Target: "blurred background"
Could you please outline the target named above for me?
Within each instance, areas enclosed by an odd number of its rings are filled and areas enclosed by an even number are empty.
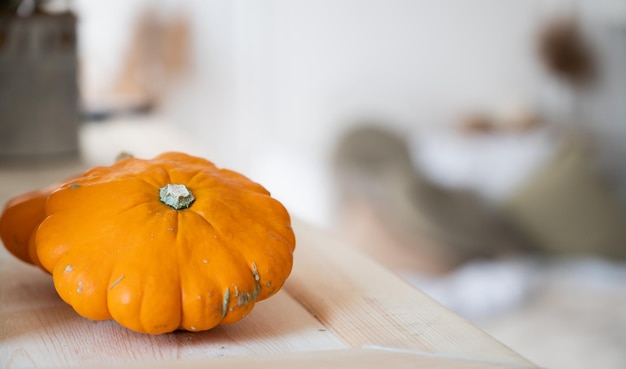
[[[626,81],[626,3],[622,0],[472,0],[468,1],[358,0],[233,0],[175,0],[41,1],[1,0],[0,8],[0,193],[3,201],[25,190],[49,184],[71,171],[112,162],[121,151],[148,158],[166,150],[183,150],[241,172],[266,187],[298,218],[333,232],[351,246],[358,247],[414,285],[544,368],[626,368]]]

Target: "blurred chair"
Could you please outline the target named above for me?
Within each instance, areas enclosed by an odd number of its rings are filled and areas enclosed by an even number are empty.
[[[588,142],[580,135],[570,134],[563,139],[558,154],[533,175],[503,203],[503,209],[525,233],[535,240],[540,250],[548,254],[562,255],[595,256],[613,258],[626,258],[626,209],[614,189],[598,169],[593,160]]]
[[[403,137],[380,125],[364,123],[346,133],[338,143],[334,156],[334,176],[338,190],[341,218],[345,221],[356,221],[366,211],[370,211],[376,219],[373,226],[388,234],[387,243],[396,242],[404,247],[413,248],[415,256],[431,264],[423,267],[438,271],[448,271],[473,258],[487,258],[508,253],[522,246],[514,231],[501,216],[486,206],[472,193],[441,188],[426,180],[416,169],[411,159],[409,149]],[[368,247],[375,247],[392,252],[397,245],[380,244]],[[361,242],[379,242],[371,237],[363,236]],[[370,228],[360,230],[373,233],[377,230]]]

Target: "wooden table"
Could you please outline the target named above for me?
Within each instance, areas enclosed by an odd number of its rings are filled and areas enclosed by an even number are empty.
[[[94,322],[80,317],[56,296],[50,276],[13,258],[4,250],[0,257],[0,367],[116,366],[134,368],[172,365],[170,361],[177,361],[176,367],[202,367],[210,363],[211,367],[243,367],[249,364],[267,368],[351,367],[508,368],[532,368],[532,364],[399,279],[376,263],[312,227],[296,222],[295,227],[298,243],[294,270],[285,287],[279,294],[257,305],[251,315],[238,323],[202,333],[175,333],[158,336],[141,335],[127,330],[110,321]]]
[[[297,221],[293,225],[298,239],[293,272],[282,291],[273,297],[258,304],[250,315],[238,323],[199,333],[177,332],[158,336],[142,335],[125,329],[110,321],[95,322],[80,317],[56,295],[50,276],[32,266],[20,262],[1,247],[0,257],[0,367],[95,367],[145,368],[155,367],[198,368],[202,367],[221,368],[301,368],[536,368],[533,364],[424,295],[372,260],[320,230]]]

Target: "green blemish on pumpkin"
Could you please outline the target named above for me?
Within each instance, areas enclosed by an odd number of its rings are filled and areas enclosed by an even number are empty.
[[[243,306],[248,306],[251,302],[255,302],[260,292],[260,289],[258,284],[257,284],[254,291],[251,294],[250,292],[240,293],[237,295],[238,301],[237,305],[240,307]]]
[[[259,282],[260,277],[259,276],[257,267],[256,263],[252,262],[252,272],[255,282],[255,286],[253,292],[243,291],[239,291],[238,286],[235,286],[235,297],[237,297],[237,307],[245,306],[249,306],[250,303],[256,301],[261,291],[261,286]]]
[[[170,206],[176,210],[180,210],[185,209],[190,207],[195,200],[195,198],[189,189],[185,185],[181,184],[168,184],[163,187],[159,189],[160,201],[164,204]]]
[[[249,299],[250,297],[248,293],[244,294],[242,294],[238,295],[238,306],[247,306],[249,303]]]
[[[109,291],[110,290],[116,286],[125,276],[123,273],[122,275],[115,280],[109,287]]]
[[[228,306],[230,299],[230,290],[227,288],[224,294],[222,306],[222,316],[224,317],[226,314],[228,310]]]
[[[257,283],[259,283],[260,280],[260,276],[258,272],[258,268],[255,262],[253,262],[251,263],[252,269],[252,273],[254,278]]]
[[[80,187],[82,185],[74,183],[72,185],[71,183],[68,187],[71,189],[76,189]]]

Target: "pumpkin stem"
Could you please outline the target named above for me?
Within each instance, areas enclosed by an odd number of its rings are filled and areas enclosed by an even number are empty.
[[[160,201],[165,204],[177,210],[185,209],[190,207],[195,200],[195,198],[189,189],[185,185],[181,184],[168,184],[160,189]]]

